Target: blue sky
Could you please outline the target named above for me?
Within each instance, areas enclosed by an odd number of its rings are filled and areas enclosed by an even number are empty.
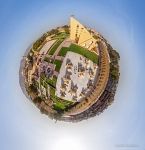
[[[74,149],[83,150],[107,150],[126,149],[124,148],[119,148],[118,145],[124,145],[129,146],[133,145],[135,150],[145,150],[145,136],[144,132],[145,128],[145,120],[144,116],[145,112],[144,89],[145,79],[144,81],[145,71],[144,67],[145,61],[144,57],[145,55],[144,47],[145,31],[145,21],[144,17],[145,13],[145,1],[141,0],[84,0],[72,0],[45,0],[41,1],[37,0],[26,1],[12,0],[0,0],[0,7],[0,83],[0,149],[5,150],[34,150],[58,150],[66,150],[69,146],[70,150]],[[72,14],[85,25],[93,28],[100,32],[119,53],[121,57],[120,64],[120,69],[121,73],[120,80],[114,103],[99,116],[76,124],[60,122],[56,123],[45,116],[40,114],[38,109],[26,99],[21,90],[19,84],[19,74],[18,74],[20,62],[25,51],[33,42],[45,32],[55,27],[60,26],[69,22],[69,18]]]

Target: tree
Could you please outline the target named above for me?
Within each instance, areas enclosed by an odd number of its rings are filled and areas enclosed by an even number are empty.
[[[35,93],[37,93],[37,87],[33,84],[31,84],[28,88],[30,92]]]
[[[41,103],[43,99],[39,96],[38,96],[34,98],[33,101],[36,105],[38,102],[40,104]]]

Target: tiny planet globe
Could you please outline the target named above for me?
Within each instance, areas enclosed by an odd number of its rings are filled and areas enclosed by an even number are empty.
[[[120,57],[118,52],[112,48],[108,42],[101,34],[97,32],[93,29],[86,27],[79,22],[75,17],[71,15],[69,25],[60,26],[45,33],[27,49],[21,62],[20,67],[20,85],[23,92],[30,101],[39,109],[42,114],[49,116],[49,118],[61,121],[74,122],[82,121],[100,114],[113,102],[117,87],[120,75],[119,70],[119,61]]]

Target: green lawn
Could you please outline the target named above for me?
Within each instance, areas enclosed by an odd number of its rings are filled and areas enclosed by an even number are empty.
[[[57,60],[55,60],[54,63],[56,65],[55,69],[58,73],[59,72],[62,62],[63,61]]]
[[[41,76],[41,81],[40,79],[41,85],[42,85],[47,88],[49,86],[50,91],[50,95],[51,99],[54,103],[53,108],[54,106],[54,109],[58,111],[62,111],[66,109],[66,108],[72,104],[73,104],[73,102],[65,100],[62,99],[56,96],[55,93],[56,87],[57,77],[54,76],[53,79],[48,79],[43,73]]]
[[[46,78],[41,77],[40,80],[40,84],[46,88],[48,87],[48,83],[46,82]]]
[[[54,43],[55,44],[51,46],[53,47],[51,47],[48,54],[51,55],[53,55],[54,54],[56,50],[63,41],[63,39],[60,39]]]
[[[52,39],[64,39],[69,36],[69,34],[65,32],[59,32],[59,33],[52,37]]]
[[[67,51],[71,51],[82,55],[87,58],[91,60],[95,63],[98,63],[98,56],[94,53],[80,46],[73,44],[71,44],[70,47],[62,47],[62,48],[59,53],[60,56],[65,56],[67,52]]]
[[[56,101],[58,102],[55,102],[54,106],[53,106],[55,110],[64,110],[65,109],[65,105],[63,103]]]
[[[54,109],[59,110],[64,110],[65,109],[65,105],[61,102],[61,99],[56,96],[55,95],[55,88],[51,87],[50,88],[50,94],[51,98],[54,103]]]
[[[58,81],[54,78],[52,79],[48,79],[47,77],[46,81],[48,84],[54,87],[56,87],[56,81]]]
[[[46,89],[48,85],[54,88],[56,87],[57,78],[55,76],[51,79],[47,78],[44,74],[41,74],[41,79],[40,80],[42,85],[43,85]]]
[[[51,87],[50,88],[50,94],[51,98],[54,103],[54,109],[57,110],[64,110],[69,106],[72,104],[73,104],[73,102],[65,100],[64,100],[60,98],[55,95],[55,88]]]
[[[55,96],[55,88],[51,87],[50,88],[50,96],[53,97]]]
[[[66,55],[67,51],[70,51],[69,47],[62,47],[59,53],[59,55],[64,57]]]

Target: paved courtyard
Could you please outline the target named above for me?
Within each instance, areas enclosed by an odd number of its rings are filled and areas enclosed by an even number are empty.
[[[56,93],[55,93],[57,96],[62,98],[66,100],[77,101],[79,101],[84,98],[91,89],[90,87],[93,86],[95,80],[97,75],[98,66],[92,62],[93,61],[87,59],[81,55],[73,52],[67,52],[67,53],[63,61],[62,65],[60,69],[60,73],[58,75],[56,86]]]

